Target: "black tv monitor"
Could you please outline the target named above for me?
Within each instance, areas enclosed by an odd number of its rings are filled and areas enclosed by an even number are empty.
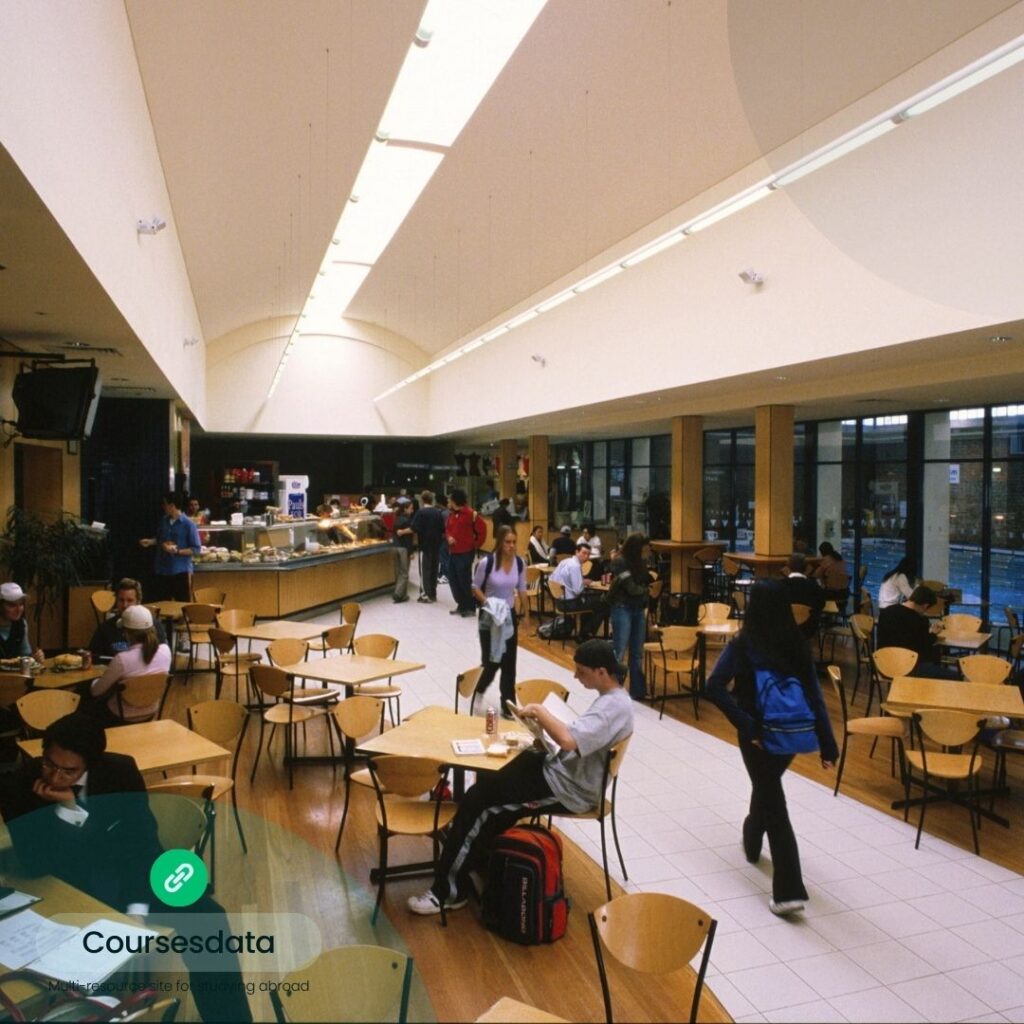
[[[23,437],[35,439],[77,440],[88,437],[91,431],[100,394],[99,369],[94,365],[82,366],[39,366],[19,372],[14,382],[12,396],[18,411],[17,429]]]

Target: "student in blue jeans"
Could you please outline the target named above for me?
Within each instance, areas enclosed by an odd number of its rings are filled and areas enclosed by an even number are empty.
[[[643,671],[643,648],[646,638],[646,618],[651,577],[646,567],[648,540],[644,534],[638,532],[629,535],[622,546],[619,556],[610,563],[612,581],[608,596],[613,647],[617,658],[624,662],[628,650],[629,692],[634,701],[646,699],[646,683]]]

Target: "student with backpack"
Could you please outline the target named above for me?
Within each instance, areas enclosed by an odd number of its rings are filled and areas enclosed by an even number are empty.
[[[465,906],[471,887],[470,872],[486,865],[493,841],[523,816],[559,811],[584,812],[595,808],[603,797],[604,765],[608,749],[633,734],[633,708],[628,695],[620,685],[625,672],[617,660],[610,642],[590,639],[579,646],[574,654],[575,676],[587,690],[597,693],[589,708],[568,725],[540,704],[527,704],[520,714],[536,720],[560,748],[551,755],[535,747],[522,752],[496,772],[478,773],[476,784],[465,793],[446,836],[431,888],[421,895],[408,898],[409,911],[422,915],[440,914],[442,901],[447,912]]]
[[[752,785],[749,813],[743,823],[743,847],[748,862],[757,863],[766,833],[773,862],[773,895],[768,908],[781,917],[803,910],[808,896],[803,883],[796,838],[790,822],[781,778],[797,753],[819,752],[823,767],[833,768],[839,755],[809,649],[793,618],[788,593],[783,581],[764,581],[752,587],[741,631],[722,653],[706,683],[706,698],[720,708],[737,730],[741,755]],[[731,680],[736,681],[732,692],[727,687]]]
[[[519,618],[528,612],[524,561],[516,552],[516,533],[513,527],[505,525],[497,527],[493,551],[478,561],[473,579],[472,594],[480,609],[478,626],[483,670],[477,686],[477,693],[484,693],[500,670],[500,695],[502,717],[510,717],[505,708],[505,700],[515,702],[515,687]]]

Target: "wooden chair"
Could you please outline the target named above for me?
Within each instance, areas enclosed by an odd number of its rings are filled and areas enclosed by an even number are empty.
[[[16,706],[24,727],[25,738],[39,735],[53,722],[77,710],[80,702],[80,694],[60,689],[44,689],[29,691],[16,700]]]
[[[251,627],[255,622],[255,613],[249,610],[237,609],[218,610],[216,617],[216,625],[221,629],[231,632],[238,629]]]
[[[797,603],[791,603],[792,615],[797,626],[802,626],[810,619],[812,611],[811,607],[805,604]]]
[[[472,715],[476,697],[476,688],[483,671],[483,665],[477,665],[459,674],[456,679],[454,710],[457,715],[459,711],[459,697],[469,700],[469,714]]]
[[[525,569],[526,590],[525,594],[530,610],[540,616],[542,596],[543,574],[538,566],[528,565]]]
[[[215,687],[215,698],[220,698],[225,678],[230,677],[234,679],[235,687],[235,701],[239,699],[239,681],[244,679],[248,687],[249,669],[251,665],[262,660],[262,656],[259,652],[247,653],[237,652],[237,638],[227,630],[211,626],[208,631],[212,648],[214,652],[216,676]]]
[[[879,737],[888,738],[892,741],[891,750],[891,773],[895,774],[897,742],[901,745],[905,734],[904,719],[893,716],[880,716],[861,718],[849,718],[848,707],[840,666],[833,664],[828,666],[827,670],[841,708],[843,728],[843,735],[834,791],[835,797],[838,793],[845,764],[849,737],[853,735],[868,735],[874,737],[876,742]],[[871,750],[872,757],[874,752],[874,743]]]
[[[995,647],[1001,651],[1004,650],[1001,639],[1003,631],[1008,631],[1008,642],[1005,650],[1009,650],[1009,642],[1021,632],[1018,617],[1012,606],[1008,605],[1004,609],[1004,614],[1006,621],[1004,624],[994,624],[996,639]]]
[[[647,620],[649,628],[657,627],[661,600],[664,589],[664,580],[658,579],[650,584],[648,592],[648,609]]]
[[[209,631],[211,626],[215,626],[217,618],[217,608],[212,604],[194,603],[184,605],[182,611],[189,647],[189,652],[186,670],[186,681],[190,680],[195,670],[197,649],[206,645],[210,652],[210,663],[214,662],[215,658]]]
[[[893,678],[910,674],[917,665],[918,657],[917,653],[906,648],[890,647],[876,649],[872,654],[872,671],[867,706],[864,713],[869,716],[874,692],[877,687],[880,706],[883,706],[883,684],[887,689]],[[905,712],[899,717],[910,717]]]
[[[156,821],[159,844],[165,850],[178,849],[193,850],[197,848],[206,834],[208,823],[204,799],[197,799],[177,793],[148,792],[149,808]]]
[[[699,691],[697,683],[697,670],[696,651],[698,640],[697,626],[663,626],[658,641],[658,656],[652,659],[652,695],[656,697],[658,671],[664,676],[659,720],[663,717],[668,695],[668,681],[670,674],[677,678],[677,693],[689,692],[693,702],[695,718],[699,720]],[[683,676],[689,676],[689,685],[684,687]]]
[[[1024,667],[1024,634],[1019,634],[1011,640],[1008,657],[1012,667],[1012,677],[1018,679],[1021,677],[1022,667]]]
[[[340,651],[351,652],[355,631],[355,625],[348,623],[329,628],[318,638],[309,642],[309,650],[320,652],[326,657],[330,651]]]
[[[1009,678],[1012,667],[1011,663],[1003,658],[987,654],[977,654],[959,658],[959,664],[960,670],[965,680],[972,683],[982,683],[992,685],[1003,685]]]
[[[270,664],[279,667],[283,667],[308,661],[309,645],[307,641],[293,638],[277,639],[268,645],[266,651]],[[292,687],[289,694],[289,700],[308,705],[332,704],[337,701],[341,695],[338,690],[330,687],[325,682],[318,686],[308,686],[298,685],[293,678]]]
[[[574,639],[579,636],[580,622],[583,617],[588,617],[591,613],[591,609],[569,608],[570,602],[566,599],[563,585],[557,581],[549,578],[547,582],[548,590],[552,597],[555,615],[567,618],[572,622],[572,630],[569,637]],[[562,647],[564,648],[566,637],[562,637]],[[548,635],[549,645],[552,637]]]
[[[859,599],[857,605],[857,613],[875,618],[875,612],[873,599],[870,593],[867,589],[862,587],[859,593]]]
[[[447,767],[441,762],[427,758],[392,755],[370,759],[369,767],[377,798],[377,827],[380,851],[378,893],[371,924],[375,925],[383,899],[388,865],[388,842],[393,835],[430,837],[433,845],[432,861],[436,864],[439,855],[441,835],[454,816],[457,807],[452,803],[442,801],[441,796],[447,776]],[[441,923],[446,926],[446,914],[442,903]]]
[[[193,597],[194,603],[201,604],[208,604],[220,607],[225,603],[227,594],[225,592],[215,587],[206,587],[197,589],[193,591]]]
[[[116,686],[118,714],[124,723],[134,724],[139,722],[152,721],[160,718],[172,676],[165,672],[158,672],[122,679]],[[156,709],[143,716],[129,714],[133,709],[138,710],[152,707],[156,704]]]
[[[612,835],[624,880],[629,880],[618,838],[615,814],[615,799],[619,774],[625,754],[632,737],[628,736],[608,749],[605,758],[602,780],[600,804],[587,811],[573,813],[562,811],[549,816],[549,824],[552,817],[568,818],[579,820],[598,820],[600,828],[603,867],[607,897],[611,900],[611,884],[608,863],[607,839],[605,822],[610,819]]]
[[[962,613],[944,615],[942,622],[943,633],[955,636],[975,633],[981,630],[982,619],[978,616]]]
[[[1024,730],[1017,728],[1003,728],[987,739],[983,735],[983,740],[988,748],[992,750],[995,755],[990,803],[990,810],[994,809],[994,803],[997,792],[1002,793],[1007,791],[1007,766],[1006,759],[1008,754],[1019,754],[1024,753]]]
[[[854,687],[851,701],[855,703],[862,665],[869,676],[869,690],[870,688],[870,674],[872,670],[872,662],[871,658],[875,623],[873,616],[856,613],[849,617],[850,628],[854,641],[854,650],[856,661],[856,673]]]
[[[341,624],[350,624],[354,627],[357,626],[361,613],[361,604],[355,601],[343,603],[341,607]]]
[[[909,800],[911,784],[922,786],[921,809],[914,849],[919,847],[927,803],[943,798],[929,795],[932,780],[945,780],[949,789],[947,798],[953,797],[953,785],[964,782],[968,784],[968,808],[970,815],[974,852],[979,854],[978,829],[980,822],[980,800],[977,781],[984,764],[978,749],[985,720],[974,715],[948,710],[927,709],[912,713],[912,730],[917,734],[919,749],[905,751],[905,798]],[[928,752],[925,739],[930,739],[941,747],[939,752]],[[971,754],[949,752],[951,748],[959,749],[973,743]],[[915,770],[921,774],[920,781],[912,776]],[[908,820],[909,808],[905,806],[904,821]]]
[[[276,666],[259,663],[250,667],[250,681],[256,693],[269,698],[271,702],[263,709],[260,719],[260,733],[257,743],[257,751],[250,777],[250,783],[254,780],[262,750],[265,725],[271,725],[271,735],[268,739],[268,748],[274,732],[279,724],[285,728],[285,757],[289,771],[289,789],[293,788],[294,758],[295,739],[294,732],[296,726],[307,722],[326,713],[326,706],[322,704],[311,706],[291,699],[292,683],[287,674]],[[329,730],[328,735],[333,749],[333,735]]]
[[[623,895],[599,907],[588,916],[608,1024],[613,1022],[612,1003],[604,957],[604,950],[620,964],[643,974],[663,975],[687,968],[703,947],[700,966],[696,973],[689,1017],[690,1024],[695,1024],[717,924],[713,918],[698,907],[678,897],[661,893],[641,892]],[[670,1012],[669,1017],[683,1018]]]
[[[520,681],[515,684],[515,693],[516,703],[521,707],[531,703],[542,704],[548,695],[553,693],[564,702],[568,701],[569,689],[556,681],[538,678]]]
[[[720,602],[708,602],[700,605],[698,611],[698,622],[702,624],[723,623],[729,619],[732,611],[731,607],[728,603]]]
[[[732,591],[731,598],[735,618],[742,620],[745,615],[747,599],[747,593],[743,590],[737,589]]]
[[[702,597],[716,599],[720,594],[720,589],[718,585],[718,576],[722,563],[722,551],[719,547],[708,546],[695,551],[691,559],[691,563],[694,569],[699,569],[702,574]]]
[[[366,764],[367,758],[355,755],[355,744],[375,729],[380,721],[383,710],[383,702],[375,697],[357,695],[340,702],[330,710],[333,723],[338,732],[344,765],[345,804],[336,839],[335,854],[338,852],[347,817],[352,783],[372,789],[374,784],[368,767],[356,768],[357,764]]]
[[[108,615],[113,609],[116,602],[116,594],[110,590],[96,590],[90,595],[90,599],[98,625],[102,625]]]
[[[367,695],[379,698],[386,702],[389,717],[393,727],[401,722],[400,702],[402,693],[401,687],[392,683],[389,676],[386,682],[375,682],[363,684],[355,687],[355,692],[361,695]],[[386,634],[366,634],[352,640],[354,654],[395,660],[400,640]]]
[[[348,945],[321,953],[312,964],[284,977],[279,985],[271,990],[270,997],[276,1021],[281,1024],[292,1021],[326,1021],[351,1022],[397,1020],[399,1024],[406,1024],[413,971],[413,957],[386,947],[366,945]]]
[[[180,999],[170,997],[155,1002],[148,1006],[118,1018],[119,1024],[160,1024],[171,1024],[176,1018],[180,1003]]]

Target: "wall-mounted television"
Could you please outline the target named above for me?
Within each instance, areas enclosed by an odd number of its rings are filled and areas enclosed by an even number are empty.
[[[17,431],[24,437],[34,439],[78,440],[88,437],[91,431],[101,390],[98,368],[94,365],[65,365],[33,364],[31,368],[23,368],[14,381],[12,396],[18,411]]]

